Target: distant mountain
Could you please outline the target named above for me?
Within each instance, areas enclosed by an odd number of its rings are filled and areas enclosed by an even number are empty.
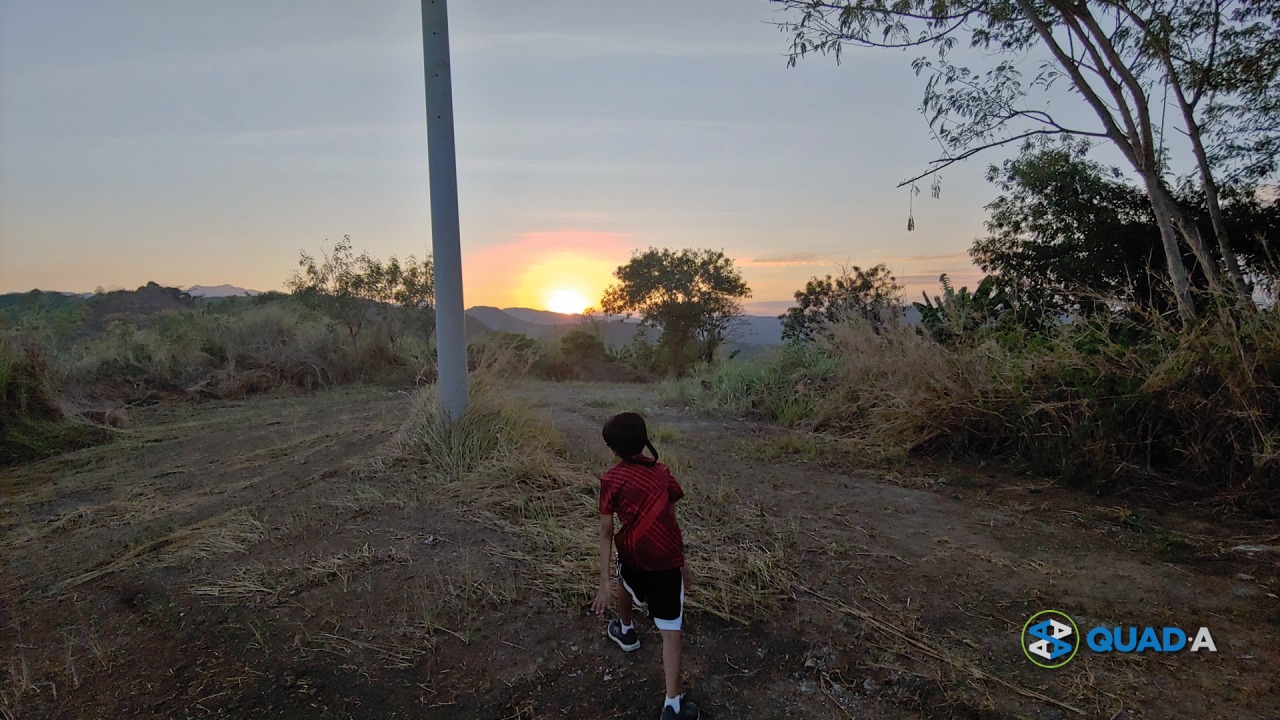
[[[248,296],[255,296],[261,294],[260,291],[242,288],[225,284],[216,286],[206,286],[196,285],[189,288],[186,292],[193,297],[214,298]]]
[[[0,294],[0,310],[8,308],[18,309],[23,307],[34,308],[42,307],[49,308],[67,306],[83,300],[88,295],[67,292],[31,290],[32,291]]]
[[[526,308],[500,308],[485,306],[478,306],[466,310],[469,337],[474,325],[479,325],[488,330],[515,333],[546,342],[555,342],[568,333],[579,329],[597,333],[607,346],[617,347],[630,344],[641,329],[639,322],[611,316],[590,318],[582,315],[557,313]],[[729,345],[735,347],[776,345],[781,343],[781,322],[774,316],[744,316],[742,326]],[[651,340],[661,336],[660,329],[644,328]]]
[[[566,314],[534,309],[514,307],[501,309],[506,313],[521,320],[541,325],[575,325],[584,321],[585,317],[580,314]]]
[[[466,311],[467,316],[480,322],[490,330],[494,331],[516,333],[536,339],[541,339],[549,328],[517,317],[499,308],[487,306],[475,306]]]
[[[782,343],[782,324],[779,318],[771,316],[743,316],[742,323],[735,336],[737,342],[743,344],[774,345]]]

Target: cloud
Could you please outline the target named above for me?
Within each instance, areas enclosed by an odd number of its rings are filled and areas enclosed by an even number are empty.
[[[799,252],[756,258],[749,258],[741,260],[739,264],[743,266],[766,267],[782,267],[799,266],[830,265],[839,261],[835,255],[821,253]]]
[[[469,171],[482,173],[541,174],[615,178],[619,176],[640,177],[669,177],[676,172],[692,172],[709,166],[692,163],[673,164],[649,163],[559,162],[532,161],[464,156],[457,161]]]
[[[711,43],[691,38],[687,40],[669,39],[662,42],[625,40],[612,36],[549,32],[517,32],[513,33],[467,33],[451,38],[450,42],[455,51],[492,53],[497,52],[525,54],[535,50],[543,55],[555,53],[572,56],[638,55],[649,57],[659,56],[676,57],[715,57],[753,55],[759,55],[759,44],[743,42],[737,43],[722,42]]]
[[[971,259],[967,252],[961,252],[957,253],[936,255],[922,255],[891,258],[889,262],[902,262],[906,263],[943,261],[947,262],[960,261],[969,263]]]

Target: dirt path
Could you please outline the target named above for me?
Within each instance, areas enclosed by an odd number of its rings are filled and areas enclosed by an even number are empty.
[[[530,547],[531,531],[565,534],[537,497],[514,511],[520,524],[479,522],[471,501],[424,490],[410,471],[378,462],[379,451],[408,413],[407,394],[369,389],[144,412],[129,440],[0,473],[0,548],[9,581],[0,593],[6,663],[0,705],[5,717],[304,717],[549,718],[652,717],[661,684],[656,632],[642,632],[642,650],[625,656],[604,641],[601,621],[584,613],[592,537]],[[643,385],[527,384],[514,391],[520,401],[545,408],[583,476],[609,462],[598,428],[612,412],[637,408],[648,416],[655,442],[689,493],[680,510],[692,567],[706,579],[691,590],[686,676],[710,718],[1280,718],[1280,586],[1276,553],[1233,551],[1232,546],[1277,544],[1278,524],[1162,512],[1089,499],[1037,479],[993,474],[980,467],[867,469],[838,444],[737,420],[708,418],[662,404]],[[1034,612],[1051,608],[1068,612],[1079,625],[1210,627],[1218,653],[1104,654],[1082,651],[1062,670],[1043,670],[1029,663],[1020,646],[1021,627]],[[571,532],[593,524],[589,483],[562,490],[581,508]]]

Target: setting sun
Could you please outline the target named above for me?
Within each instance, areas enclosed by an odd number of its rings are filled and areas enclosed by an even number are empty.
[[[563,289],[555,292],[547,302],[547,308],[554,312],[568,314],[580,314],[588,307],[589,303],[577,290]]]

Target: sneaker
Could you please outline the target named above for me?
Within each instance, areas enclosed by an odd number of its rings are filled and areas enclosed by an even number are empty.
[[[634,627],[630,631],[623,632],[621,621],[616,618],[610,621],[607,630],[608,637],[618,644],[622,651],[631,652],[639,648],[640,644],[637,631]]]
[[[698,706],[693,702],[686,699],[682,699],[680,712],[678,713],[669,706],[665,706],[661,716],[661,720],[697,720],[700,716],[700,712]]]

